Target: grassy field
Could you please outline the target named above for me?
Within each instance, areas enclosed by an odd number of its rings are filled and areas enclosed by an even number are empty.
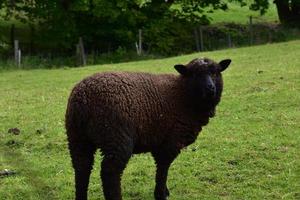
[[[17,175],[6,177],[0,177],[0,199],[6,200],[67,199],[73,199],[73,173],[67,147],[64,125],[64,115],[68,96],[73,85],[84,77],[96,72],[121,70],[134,71],[143,71],[156,73],[175,72],[173,65],[179,63],[185,63],[196,57],[206,56],[218,60],[230,57],[234,62],[224,74],[225,87],[222,100],[217,110],[217,116],[205,127],[195,143],[182,152],[170,169],[168,184],[171,192],[170,200],[224,199],[300,199],[300,63],[300,40],[283,43],[187,55],[172,58],[108,65],[91,66],[82,68],[47,70],[34,70],[0,71],[0,170],[7,169],[16,171]],[[125,171],[122,184],[124,199],[143,200],[152,200],[153,196],[155,166],[150,154],[135,155],[130,161]],[[103,199],[99,176],[101,159],[98,152],[90,184],[89,193],[90,200]],[[8,129],[16,127],[21,130],[19,135],[8,134]]]
[[[212,18],[212,24],[225,22],[227,23],[231,22],[240,24],[244,24],[249,23],[249,17],[252,16],[253,18],[253,23],[262,23],[262,22],[266,23],[270,22],[272,23],[277,22],[279,21],[275,4],[271,3],[269,8],[265,14],[264,15],[260,15],[260,13],[256,11],[251,11],[248,6],[241,7],[238,3],[234,2],[232,2],[228,4],[228,10],[226,11],[219,10],[214,12],[208,15]]]

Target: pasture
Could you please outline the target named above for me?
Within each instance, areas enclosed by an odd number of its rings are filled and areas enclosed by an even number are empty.
[[[248,6],[241,7],[238,3],[234,2],[230,2],[229,4],[228,2],[228,10],[224,11],[220,10],[218,10],[214,12],[209,15],[212,19],[212,23],[232,22],[233,23],[244,24],[249,23],[249,17],[252,16],[254,20],[255,23],[273,23],[276,21],[278,21],[278,17],[275,4],[271,3],[268,10],[267,11],[264,15],[260,15],[260,13],[256,11],[251,11]],[[249,3],[249,0],[245,2]]]
[[[193,54],[170,58],[126,63],[91,66],[80,68],[70,68],[47,70],[22,70],[0,71],[0,170],[7,169],[16,171],[15,175],[7,177],[0,177],[0,200],[69,199],[73,199],[73,171],[67,147],[64,125],[64,115],[68,96],[74,84],[83,78],[94,73],[104,71],[144,71],[154,73],[174,73],[173,64],[186,63],[196,57],[208,57],[218,61],[230,57],[233,62],[224,73],[224,90],[222,100],[217,109],[217,114],[203,130],[195,143],[183,151],[170,168],[168,184],[171,193],[170,200],[221,199],[300,199],[300,66],[300,40],[289,42],[259,46]],[[153,200],[155,165],[150,154],[143,154],[132,157],[123,175],[122,187],[124,199],[141,200]],[[103,199],[99,176],[101,155],[97,153],[96,160],[89,187],[89,196],[92,200]],[[20,128],[19,136],[8,132],[9,128]]]

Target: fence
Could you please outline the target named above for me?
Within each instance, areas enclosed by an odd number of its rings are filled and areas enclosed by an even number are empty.
[[[200,26],[194,30],[195,50],[200,51],[215,50],[219,49],[236,47],[243,46],[248,46],[266,43],[270,43],[285,40],[284,30],[282,30],[278,25],[266,24],[253,24],[251,19],[248,25],[227,24],[216,26]]]
[[[190,28],[189,32],[185,38],[179,38],[178,41],[182,39],[181,43],[174,42],[169,48],[171,49],[173,54],[183,53],[187,53],[195,51],[206,51],[243,46],[246,46],[281,41],[285,40],[285,29],[276,24],[254,24],[251,16],[249,19],[249,23],[244,25],[231,23],[205,26],[198,26]],[[73,58],[75,65],[85,65],[87,62],[87,55],[94,55],[94,57],[101,55],[101,54],[111,52],[111,50],[106,51],[93,46],[92,50],[89,45],[84,44],[84,39],[80,38],[79,39],[73,50],[54,47],[46,47],[40,46],[34,41],[35,29],[31,27],[27,30],[26,37],[22,36],[19,32],[25,29],[19,29],[12,24],[10,31],[6,31],[6,35],[10,35],[6,41],[2,41],[2,49],[7,48],[7,57],[12,57],[8,55],[14,55],[16,65],[21,66],[21,51],[24,56],[31,55],[37,55],[46,59],[50,59],[66,55]],[[146,30],[139,30],[137,36],[136,42],[132,44],[132,47],[126,49],[112,48],[112,52],[114,50],[122,56],[122,55],[126,56],[126,51],[136,52],[138,56],[149,53],[154,53],[149,47],[150,38],[144,37],[144,34],[152,35]],[[3,36],[0,32],[0,40]],[[1,42],[0,44],[0,54],[1,52]],[[177,38],[181,36],[173,36]]]

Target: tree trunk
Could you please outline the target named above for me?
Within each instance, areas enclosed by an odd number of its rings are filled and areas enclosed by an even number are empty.
[[[300,0],[274,0],[274,2],[276,5],[280,22],[285,25],[298,26],[299,26],[300,22]]]
[[[61,5],[63,9],[67,11],[68,9],[69,11],[69,8],[72,2],[70,1],[72,0],[61,0]]]
[[[10,38],[11,46],[13,49],[15,37],[15,25],[13,24],[12,23],[10,33]]]
[[[93,0],[89,0],[89,10],[92,11],[93,10],[95,5],[94,6],[94,1]]]
[[[290,19],[290,15],[289,0],[275,0],[274,3],[275,3],[277,8],[278,14],[279,19],[282,24],[286,24],[288,23]]]
[[[292,0],[291,5],[291,18],[292,18],[291,20],[296,23],[297,26],[300,27],[300,0]]]
[[[170,7],[174,2],[174,0],[167,0],[169,1],[161,0],[152,0],[151,3],[149,3],[145,10],[148,14],[148,16],[156,19],[162,18],[161,17]]]

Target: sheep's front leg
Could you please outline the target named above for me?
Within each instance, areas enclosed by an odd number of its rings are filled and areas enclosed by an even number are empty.
[[[156,184],[154,193],[155,199],[156,200],[166,200],[167,198],[170,194],[167,185],[167,181],[168,171],[171,164],[177,156],[179,154],[180,150],[174,147],[169,149],[162,148],[158,151],[152,152],[152,154],[155,160],[157,168],[156,175]]]
[[[166,200],[169,195],[170,194],[168,188],[166,184],[167,180],[168,170],[171,163],[169,165],[167,164],[157,164],[156,179],[156,183],[154,195],[156,200]]]
[[[104,196],[106,200],[122,200],[121,189],[121,177],[124,170],[132,154],[133,145],[131,141],[127,140],[128,138],[124,139],[123,137],[121,141],[115,138],[116,141],[110,142],[111,147],[103,152],[104,156],[101,165],[101,176]]]

